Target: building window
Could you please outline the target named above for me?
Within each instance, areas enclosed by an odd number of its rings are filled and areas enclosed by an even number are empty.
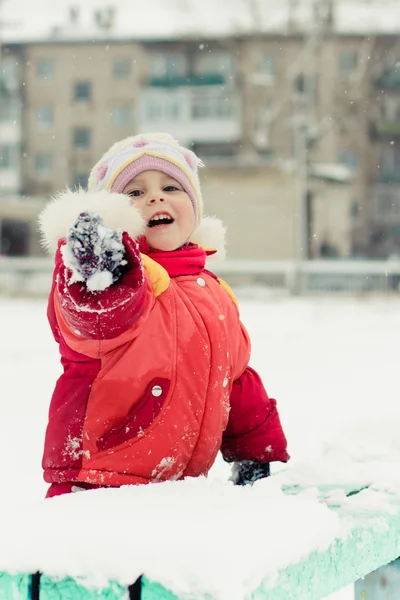
[[[163,106],[161,103],[154,101],[149,101],[146,106],[146,114],[147,120],[152,121],[162,120],[164,112],[163,110]]]
[[[351,203],[350,208],[350,218],[353,223],[357,222],[360,216],[360,204],[355,200],[354,199]]]
[[[175,121],[179,120],[181,116],[181,105],[179,101],[175,98],[171,98],[167,99],[163,97],[162,99],[158,100],[148,101],[146,108],[146,116],[147,120],[152,121],[168,120]]]
[[[375,216],[378,221],[392,223],[394,220],[397,224],[400,220],[400,193],[396,187],[389,185],[382,185],[377,188],[375,200]]]
[[[9,169],[12,165],[12,150],[10,146],[8,145],[1,145],[0,148],[0,169]]]
[[[381,161],[381,171],[386,172],[400,172],[400,147],[387,147],[382,150]]]
[[[75,173],[74,178],[73,176],[72,187],[73,189],[86,188],[88,180],[88,174],[86,173]]]
[[[194,120],[209,119],[231,119],[235,112],[235,108],[233,100],[231,97],[219,96],[215,97],[197,94],[193,97],[192,112],[192,117]]]
[[[339,153],[338,159],[338,163],[354,171],[358,169],[358,154],[357,150],[348,148],[343,148]]]
[[[315,92],[315,88],[316,84],[315,77],[303,74],[299,74],[295,79],[294,83],[296,94],[303,95],[307,95],[312,96]]]
[[[19,111],[17,103],[15,99],[6,96],[2,96],[0,102],[0,122],[10,122],[17,121],[19,115]]]
[[[42,58],[37,60],[37,74],[39,78],[44,80],[51,79],[54,75],[54,63],[53,59],[47,58]]]
[[[341,73],[346,74],[350,74],[356,71],[358,64],[358,57],[357,52],[341,52],[339,55],[339,68]]]
[[[113,68],[112,70],[114,78],[121,79],[125,78],[129,76],[131,72],[131,59],[124,57],[116,57],[113,62]]]
[[[114,108],[111,113],[112,119],[115,125],[119,127],[131,126],[133,123],[133,108],[128,105],[121,105]]]
[[[382,119],[386,121],[390,121],[398,123],[400,122],[400,101],[398,97],[386,94],[381,100],[381,104],[380,108]]]
[[[91,139],[91,133],[89,128],[81,127],[83,128],[75,128],[73,132],[73,144],[75,148],[79,148],[86,149],[90,147]]]
[[[382,217],[386,217],[390,218],[392,215],[394,207],[394,204],[393,199],[391,195],[385,195],[383,194],[378,197],[378,211],[380,216]]]
[[[1,62],[0,73],[1,77],[4,81],[7,88],[9,89],[16,90],[18,87],[18,83],[19,63],[17,57],[10,55],[12,56],[3,56]]]
[[[339,251],[337,246],[329,241],[325,239],[326,240],[323,240],[319,247],[319,254],[321,258],[337,258],[339,255]]]
[[[92,92],[92,86],[90,81],[81,81],[75,83],[74,88],[74,100],[78,102],[88,102],[91,100]]]
[[[184,76],[186,73],[186,61],[185,56],[177,53],[164,53],[162,54],[152,54],[150,62],[150,75],[155,78],[176,77]]]
[[[166,118],[170,119],[175,121],[180,119],[181,111],[181,106],[178,100],[174,99],[176,100],[172,100],[166,104],[165,109],[165,114]]]
[[[53,156],[49,153],[38,153],[35,157],[35,171],[38,176],[47,176],[51,175],[53,167]]]
[[[39,126],[48,126],[52,124],[54,119],[54,114],[53,107],[48,105],[44,105],[36,108],[36,124]]]
[[[28,254],[30,235],[30,225],[24,221],[13,219],[6,219],[1,220],[0,227],[0,254],[8,256],[25,256]]]
[[[274,78],[276,74],[276,59],[274,55],[264,53],[259,57],[258,64],[258,73],[264,75],[271,77],[269,78]]]
[[[229,79],[234,75],[235,65],[234,55],[226,52],[207,52],[199,55],[196,62],[196,74],[199,75],[204,76],[216,74],[224,76],[225,79]]]
[[[0,144],[0,170],[13,169],[18,168],[19,150],[17,146],[9,144]]]

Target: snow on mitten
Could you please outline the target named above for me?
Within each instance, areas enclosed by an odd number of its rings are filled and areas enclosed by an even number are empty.
[[[82,212],[69,230],[67,237],[67,245],[63,247],[64,264],[73,271],[70,283],[78,281],[85,281],[89,290],[94,291],[104,290],[121,277],[124,267],[128,263],[124,260],[125,250],[122,240],[122,231],[110,229],[104,226],[103,219],[95,213],[89,212]]]
[[[269,463],[261,463],[249,460],[233,462],[232,469],[231,480],[236,485],[244,485],[251,484],[260,479],[268,477],[270,474],[270,467]]]

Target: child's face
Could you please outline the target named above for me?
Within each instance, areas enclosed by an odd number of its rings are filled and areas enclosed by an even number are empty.
[[[164,251],[172,251],[182,246],[189,238],[195,227],[195,216],[191,200],[179,182],[162,172],[153,170],[140,173],[125,186],[123,193],[131,196],[131,201],[143,214],[146,224],[145,236],[150,247]]]

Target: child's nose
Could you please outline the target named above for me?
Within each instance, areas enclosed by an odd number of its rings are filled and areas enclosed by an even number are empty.
[[[149,195],[149,199],[151,204],[153,204],[159,201],[160,202],[165,202],[165,197],[161,190],[160,192],[156,192]]]

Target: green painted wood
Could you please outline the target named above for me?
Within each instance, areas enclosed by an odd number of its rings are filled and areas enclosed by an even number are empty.
[[[400,511],[393,515],[385,515],[384,519],[375,518],[375,526],[371,528],[371,523],[374,518],[370,514],[358,519],[358,525],[352,529],[348,539],[344,540],[337,539],[325,552],[315,552],[296,565],[292,565],[281,571],[275,584],[271,588],[267,584],[261,587],[252,594],[252,600],[320,600],[363,577],[397,558],[400,554]],[[364,599],[372,600],[372,596],[368,596]]]
[[[61,579],[52,578],[43,574],[41,577],[40,588],[40,600],[126,600],[127,596],[126,587],[122,586],[116,582],[111,582],[107,588],[101,589],[89,589],[82,585],[77,581],[69,577]]]
[[[144,577],[142,579],[142,596],[141,600],[180,600],[174,593],[155,582],[150,581]]]
[[[12,575],[7,573],[0,573],[0,600],[27,600],[29,592],[30,576],[23,574]]]

